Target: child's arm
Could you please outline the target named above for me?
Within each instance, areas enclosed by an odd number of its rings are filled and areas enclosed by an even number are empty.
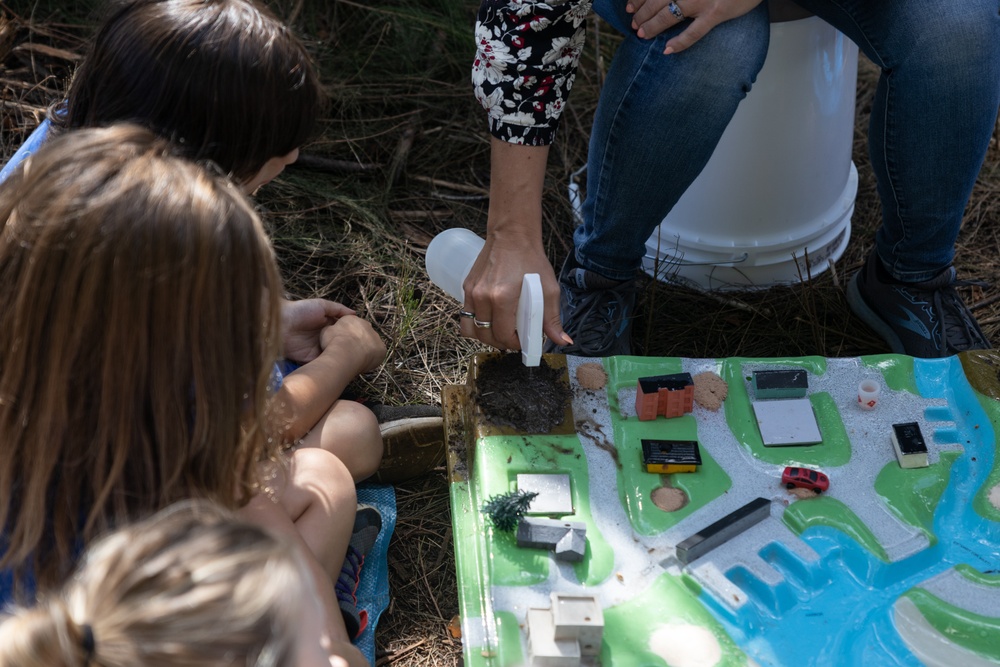
[[[289,442],[298,440],[311,430],[339,397],[349,382],[362,373],[375,369],[385,359],[386,349],[384,343],[368,322],[353,315],[345,315],[323,329],[320,335],[320,346],[322,350],[318,357],[287,375],[275,398],[278,419],[286,422],[283,439]]]

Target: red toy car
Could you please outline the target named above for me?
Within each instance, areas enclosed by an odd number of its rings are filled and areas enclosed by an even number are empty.
[[[817,493],[828,490],[829,486],[829,478],[823,473],[812,469],[801,467],[792,467],[790,466],[785,468],[782,475],[781,481],[789,490],[796,487],[810,489]]]

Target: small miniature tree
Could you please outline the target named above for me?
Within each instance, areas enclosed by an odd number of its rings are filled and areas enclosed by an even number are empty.
[[[490,497],[484,504],[481,510],[498,530],[506,532],[511,532],[515,530],[520,519],[524,514],[532,501],[539,493],[518,490]]]

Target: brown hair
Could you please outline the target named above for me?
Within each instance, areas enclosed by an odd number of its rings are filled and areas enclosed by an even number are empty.
[[[256,480],[255,463],[273,452],[266,431],[268,379],[280,340],[279,305],[281,286],[272,251],[259,220],[244,197],[230,181],[172,154],[169,142],[132,125],[71,132],[49,141],[0,187],[0,411],[0,439],[6,450],[0,461],[0,523],[5,537],[0,568],[13,568],[20,578],[32,572],[41,584],[51,584],[65,574],[81,542],[116,522],[157,510],[178,499],[202,495],[231,507],[246,501]]]
[[[93,663],[105,667],[212,667],[235,664],[259,667],[285,667],[295,664],[297,627],[303,603],[312,593],[307,584],[305,567],[292,545],[207,503],[181,503],[139,524],[115,532],[89,548],[77,572],[59,591],[41,596],[35,607],[16,608],[0,626],[0,667],[82,667]]]
[[[124,121],[137,123],[178,143],[190,159],[211,159],[240,182],[250,180],[269,159],[288,154],[306,142],[317,116],[321,97],[319,82],[302,43],[270,11],[250,0],[127,0],[112,4],[70,86],[65,120],[53,119],[67,128],[96,127]]]

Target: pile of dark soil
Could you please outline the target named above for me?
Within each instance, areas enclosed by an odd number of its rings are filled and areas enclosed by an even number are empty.
[[[563,422],[572,394],[563,369],[550,367],[543,358],[538,367],[527,367],[523,365],[520,353],[511,353],[488,358],[480,367],[476,383],[475,400],[487,422],[496,426],[508,426],[523,434],[546,434]]]

